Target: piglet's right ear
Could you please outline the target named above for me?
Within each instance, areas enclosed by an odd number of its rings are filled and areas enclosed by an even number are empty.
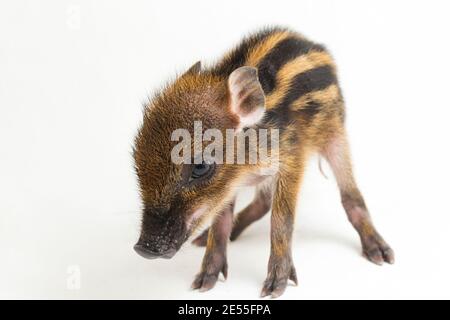
[[[265,109],[265,96],[257,75],[257,69],[252,67],[245,66],[237,69],[231,73],[228,79],[228,87],[230,99],[230,106],[231,112],[239,117],[240,124],[239,125],[239,129],[253,125],[259,122],[263,117]]]

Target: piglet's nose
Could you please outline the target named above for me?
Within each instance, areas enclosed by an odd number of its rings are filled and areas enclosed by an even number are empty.
[[[134,250],[141,256],[148,259],[154,259],[159,257],[159,254],[156,253],[151,251],[151,250],[144,245],[140,244],[136,244],[134,247]]]
[[[170,249],[164,252],[157,252],[153,251],[146,245],[138,242],[134,247],[134,250],[141,256],[148,259],[163,258],[169,259],[173,257],[176,253],[176,249]]]

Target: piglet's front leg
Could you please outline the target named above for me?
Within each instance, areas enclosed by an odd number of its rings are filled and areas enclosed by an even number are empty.
[[[196,276],[192,286],[193,289],[198,289],[201,291],[207,291],[214,287],[218,279],[220,273],[222,272],[225,278],[227,277],[227,264],[226,251],[233,223],[233,218],[234,200],[233,203],[229,204],[218,216],[213,223],[208,234],[208,237],[206,251],[203,260],[201,270]]]
[[[298,157],[298,159],[291,155],[292,159],[292,166],[284,165],[280,170],[276,184],[273,205],[271,220],[271,251],[268,266],[268,273],[261,292],[261,298],[270,295],[275,298],[283,294],[287,286],[289,279],[297,285],[297,277],[295,267],[292,260],[291,248],[291,244],[294,222],[296,199],[301,178],[303,174],[303,165],[302,158]]]

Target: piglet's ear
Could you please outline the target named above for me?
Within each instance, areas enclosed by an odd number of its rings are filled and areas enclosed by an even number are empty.
[[[196,74],[200,73],[201,69],[201,61],[198,61],[188,69],[182,76],[188,75],[189,74]]]
[[[230,74],[228,81],[228,87],[230,99],[230,104],[231,112],[238,116],[240,120],[239,128],[251,126],[259,122],[263,117],[265,109],[265,96],[258,78],[257,69],[252,67],[245,66],[237,69]]]

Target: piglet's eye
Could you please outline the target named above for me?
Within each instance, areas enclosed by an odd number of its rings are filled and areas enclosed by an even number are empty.
[[[195,164],[192,171],[191,176],[191,180],[200,178],[207,175],[210,171],[212,167],[213,166],[203,161],[201,164]]]

